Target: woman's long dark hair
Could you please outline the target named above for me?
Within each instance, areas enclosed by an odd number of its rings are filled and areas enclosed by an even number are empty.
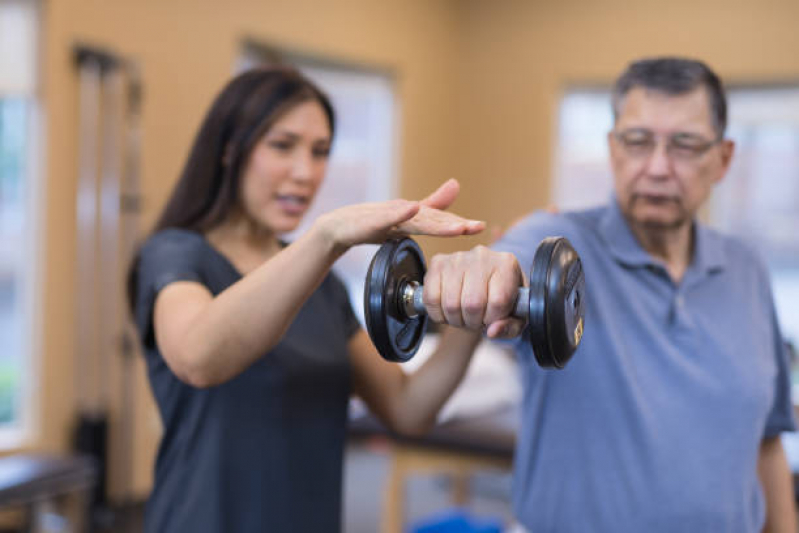
[[[259,139],[286,112],[301,103],[311,100],[319,101],[326,115],[332,137],[335,125],[334,111],[328,97],[316,86],[296,70],[289,68],[252,69],[232,79],[217,96],[201,124],[180,177],[154,228],[153,233],[169,228],[180,228],[204,233],[223,222],[240,204],[239,191],[242,171]],[[130,307],[134,308],[137,289],[138,254],[132,262],[128,273],[127,290]]]

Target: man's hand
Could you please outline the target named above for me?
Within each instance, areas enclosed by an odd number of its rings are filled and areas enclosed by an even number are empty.
[[[522,320],[511,318],[519,288],[524,285],[524,278],[517,260],[513,254],[493,251],[483,246],[478,246],[470,251],[437,255],[432,258],[424,280],[424,303],[431,320],[473,330],[485,329],[489,337],[513,337],[519,335],[525,324]]]

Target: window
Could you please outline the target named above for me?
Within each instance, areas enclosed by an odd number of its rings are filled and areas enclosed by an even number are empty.
[[[736,152],[728,175],[717,188],[710,204],[710,221],[722,229],[741,236],[757,248],[769,264],[779,316],[784,335],[796,346],[799,342],[799,224],[799,87],[754,87],[730,90],[730,125],[728,134],[736,143]]]
[[[558,115],[558,131],[556,140],[554,182],[552,188],[553,203],[560,209],[581,209],[602,204],[608,200],[612,191],[612,178],[609,165],[606,136],[613,126],[613,120],[610,104],[610,93],[607,89],[569,90],[561,100]]]
[[[35,91],[37,14],[35,3],[21,0],[0,0],[0,337],[3,341],[3,349],[0,353],[0,446],[17,445],[31,426],[33,363],[36,350],[33,331],[33,309],[36,268],[37,219],[35,151],[36,147],[37,104]]]
[[[330,98],[336,113],[336,131],[326,178],[312,207],[298,229],[286,237],[290,240],[308,229],[318,215],[348,204],[388,200],[394,195],[396,165],[395,160],[397,121],[398,112],[392,76],[388,73],[325,60],[248,42],[237,66],[241,70],[264,64],[287,63],[295,66],[318,85]],[[347,285],[355,312],[363,322],[363,286],[370,261],[376,250],[377,246],[357,246],[338,260],[334,268]]]
[[[730,169],[724,181],[716,187],[705,215],[710,224],[725,232],[740,236],[756,247],[768,262],[771,272],[777,308],[784,334],[794,345],[799,344],[799,202],[799,87],[732,87],[728,89],[729,107],[728,136],[736,142],[736,152]],[[612,126],[610,89],[577,89],[567,91],[560,102],[558,132],[554,171],[553,203],[563,209],[582,208],[606,202],[612,191],[612,179],[608,159],[606,135]]]

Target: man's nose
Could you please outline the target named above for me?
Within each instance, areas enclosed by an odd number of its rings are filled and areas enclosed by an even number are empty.
[[[654,147],[647,161],[647,173],[653,177],[665,177],[670,175],[672,163],[668,153],[668,142],[657,142]]]

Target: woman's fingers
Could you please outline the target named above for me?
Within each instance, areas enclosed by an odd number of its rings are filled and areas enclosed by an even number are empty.
[[[398,199],[389,201],[381,205],[375,205],[372,209],[374,218],[373,223],[380,228],[390,228],[410,220],[418,214],[421,207],[419,202]]]
[[[447,209],[455,200],[459,194],[460,186],[457,180],[453,179],[449,179],[444,183],[435,191],[421,201],[422,204],[428,207],[443,210]]]
[[[485,227],[485,222],[466,219],[457,215],[422,205],[417,214],[412,218],[398,225],[396,231],[401,234],[410,235],[424,235],[447,236],[470,235],[480,233]]]
[[[398,199],[378,203],[358,204],[338,209],[320,216],[315,224],[338,247],[346,248],[357,244],[370,243],[381,243],[388,238],[412,235],[453,236],[477,234],[485,228],[484,222],[465,219],[457,215],[424,205],[419,202]],[[445,184],[435,194],[440,200],[450,194],[452,185]],[[456,189],[457,184],[453,182]]]

